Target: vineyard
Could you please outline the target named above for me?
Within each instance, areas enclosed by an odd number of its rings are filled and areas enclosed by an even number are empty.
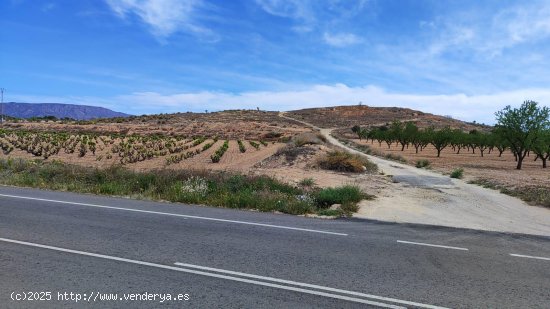
[[[14,120],[3,125],[13,130],[56,132],[65,132],[74,134],[93,133],[101,135],[121,134],[126,135],[147,135],[154,134],[164,136],[216,136],[220,139],[255,141],[257,142],[262,140],[270,142],[285,138],[289,138],[298,133],[311,131],[298,122],[279,117],[277,112],[271,112],[239,110],[235,111],[226,111],[207,113],[183,113],[133,116],[125,118],[114,118],[83,121],[38,119]]]
[[[240,140],[236,142],[228,140],[221,141],[217,138],[151,135],[135,135],[127,136],[120,134],[112,134],[108,135],[46,132],[37,132],[21,130],[0,130],[0,147],[4,156],[9,156],[57,160],[96,166],[107,166],[115,164],[145,167],[160,167],[177,166],[191,160],[193,165],[199,163],[203,164],[208,163],[212,165],[223,163],[229,164],[234,160],[238,162],[251,158],[268,156],[277,149],[280,144],[274,142],[268,143],[262,140],[258,141],[244,141]],[[234,147],[236,151],[229,149]],[[235,158],[235,154],[241,155]],[[209,158],[206,162],[204,158]]]

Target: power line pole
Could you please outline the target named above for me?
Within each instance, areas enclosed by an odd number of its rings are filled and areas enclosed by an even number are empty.
[[[0,124],[2,124],[3,126],[4,120],[4,111],[3,96],[5,88],[0,88],[1,97],[0,106]]]

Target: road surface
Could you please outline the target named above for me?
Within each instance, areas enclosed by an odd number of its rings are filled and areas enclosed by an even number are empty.
[[[550,238],[544,237],[408,224],[388,223],[357,219],[322,220],[294,216],[155,202],[6,187],[0,187],[0,308],[266,308],[548,308],[550,298]],[[107,294],[119,300],[104,300]]]

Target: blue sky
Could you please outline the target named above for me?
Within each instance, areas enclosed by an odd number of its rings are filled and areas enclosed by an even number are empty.
[[[309,107],[356,104],[360,102],[372,106],[403,106],[466,120],[493,123],[495,111],[507,105],[519,105],[523,100],[532,99],[550,107],[550,1],[540,1],[346,0],[256,0],[236,1],[180,0],[83,0],[75,1],[5,0],[0,3],[0,86],[6,88],[5,101],[32,102],[58,102],[96,105],[134,114],[216,110],[259,107],[269,110],[288,110]]]

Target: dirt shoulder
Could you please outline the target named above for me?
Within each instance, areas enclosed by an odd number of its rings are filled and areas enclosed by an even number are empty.
[[[392,176],[396,183],[387,186],[381,187],[376,199],[371,201],[363,201],[356,217],[393,222],[426,224],[475,229],[492,231],[550,236],[550,209],[528,205],[519,199],[492,190],[469,184],[462,180],[452,179],[445,175],[431,171],[425,170],[364,154],[341,143],[331,135],[332,129],[323,129],[310,125],[326,137],[329,142],[350,152],[363,155],[378,165],[380,170],[386,175]]]

